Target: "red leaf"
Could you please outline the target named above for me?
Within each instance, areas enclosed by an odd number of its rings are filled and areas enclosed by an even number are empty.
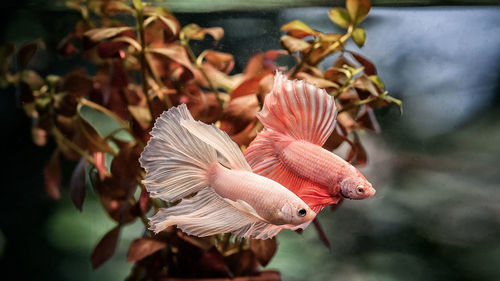
[[[114,59],[113,62],[111,74],[111,85],[117,88],[125,88],[129,84],[127,75],[123,67],[122,61],[119,59]]]
[[[376,75],[377,73],[377,71],[375,65],[369,60],[363,56],[357,53],[351,51],[347,51],[364,67],[364,70],[365,74],[369,76],[372,75]]]
[[[128,200],[121,198],[126,198],[126,194],[119,195],[120,191],[124,191],[118,186],[110,184],[112,183],[106,183],[108,184],[105,188],[109,189],[107,190],[102,190],[104,184],[98,184],[99,193],[99,197],[101,204],[106,211],[113,220],[121,224],[129,223],[135,220],[137,216],[134,214],[136,210],[135,206],[130,205]],[[110,193],[114,192],[116,194],[106,194],[106,191]],[[109,178],[105,181],[110,181]],[[116,190],[109,190],[114,188]]]
[[[140,210],[142,214],[146,214],[148,211],[150,207],[150,196],[146,189],[142,189],[141,192],[138,203],[139,205]]]
[[[364,106],[359,113],[356,119],[357,124],[363,128],[365,128],[373,131],[377,133],[380,133],[381,129],[376,117],[372,108],[368,106]]]
[[[73,55],[76,54],[77,50],[73,43],[70,41],[75,37],[74,33],[71,33],[68,35],[58,44],[57,49],[58,53],[63,56],[68,57]]]
[[[256,273],[258,265],[258,263],[254,253],[250,250],[243,250],[227,257],[226,258],[226,262],[229,268],[234,275],[237,276],[251,275]]]
[[[323,243],[327,248],[331,249],[330,243],[324,231],[319,222],[318,218],[315,218],[313,221],[313,223],[321,240]]]
[[[95,270],[99,267],[104,263],[110,258],[112,257],[116,249],[118,242],[120,232],[121,228],[119,224],[107,233],[103,237],[96,246],[91,256],[91,260],[92,266]]]
[[[191,62],[184,48],[185,47],[183,47],[179,45],[172,44],[168,45],[165,45],[161,47],[157,48],[152,48],[149,50],[151,53],[158,54],[162,55],[178,63],[187,69],[191,72],[195,71],[194,70],[194,67]]]
[[[289,55],[287,51],[283,50],[269,50],[264,53],[264,58],[265,60],[269,60],[273,61],[277,59],[280,56],[287,56]]]
[[[105,42],[101,42],[97,47],[97,51],[99,56],[102,58],[120,57],[119,53],[121,49],[125,48],[128,44],[118,41],[109,41]]]
[[[257,259],[261,265],[265,267],[269,262],[272,258],[276,252],[277,248],[277,241],[275,237],[271,238],[273,239],[260,240],[262,239],[251,239],[250,242],[250,247],[252,251],[256,256]]]
[[[158,240],[151,238],[140,238],[135,240],[131,243],[127,258],[128,262],[135,262],[141,260],[146,257],[166,247],[167,243],[163,241]]]
[[[106,166],[106,158],[104,153],[100,152],[94,152],[93,155],[94,162],[95,166],[98,171],[100,180],[104,180],[104,179],[108,174],[108,172]]]
[[[367,161],[367,155],[366,151],[360,142],[358,138],[356,138],[351,146],[351,150],[349,152],[347,157],[347,161],[357,166],[362,166],[366,165]]]
[[[230,94],[232,100],[233,99],[243,96],[255,94],[258,94],[259,90],[259,85],[260,81],[264,76],[265,75],[260,75],[258,76],[249,78],[240,83]]]
[[[45,166],[43,171],[44,175],[45,186],[47,194],[54,199],[60,199],[60,192],[59,187],[61,180],[61,169],[59,155],[59,151],[55,150],[46,166]]]
[[[248,146],[251,142],[256,136],[257,135],[257,131],[261,128],[260,126],[256,126],[255,122],[249,124],[246,128],[237,134],[231,136],[232,140],[238,144],[240,146]]]
[[[86,166],[86,159],[82,157],[75,168],[73,172],[71,177],[70,188],[70,195],[73,202],[75,206],[78,210],[82,211],[82,208],[86,193],[86,184],[85,180]]]
[[[212,247],[202,255],[199,261],[199,267],[201,272],[204,272],[204,275],[221,276],[230,276],[230,274],[224,260],[224,258],[220,252],[218,251],[216,247]]]
[[[134,143],[128,143],[121,146],[118,154],[113,160],[110,167],[111,173],[116,180],[120,187],[126,190],[129,190],[136,186],[137,186],[137,178],[141,169],[138,160],[141,152],[142,152],[140,147]]]
[[[244,73],[245,77],[255,77],[261,75],[263,75],[269,73],[273,73],[273,69],[269,68],[269,66],[264,63],[265,57],[264,59],[264,54],[260,53],[256,53],[249,59],[246,66],[245,65]]]
[[[88,94],[93,88],[93,80],[87,74],[84,69],[77,68],[68,73],[64,78],[64,81],[62,86],[63,90],[68,92],[76,97],[81,98]]]
[[[225,107],[220,120],[221,122],[221,129],[225,131],[230,135],[233,135],[238,133],[245,129],[249,124],[255,121],[256,115],[260,108],[256,95],[247,95],[245,96],[239,97],[231,100]]]
[[[25,45],[19,50],[17,63],[18,61],[18,66],[19,70],[21,70],[25,69],[28,64],[35,53],[37,49],[37,44],[36,42],[32,42]]]
[[[220,107],[216,97],[214,93],[204,93],[200,91],[196,96],[193,96],[188,99],[187,104],[188,108],[193,116],[194,120],[200,120],[206,123],[211,123],[216,122],[220,111]]]

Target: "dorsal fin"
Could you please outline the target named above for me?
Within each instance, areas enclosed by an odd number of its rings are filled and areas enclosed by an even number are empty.
[[[250,171],[252,170],[245,159],[241,150],[238,146],[226,133],[219,129],[214,125],[208,125],[199,121],[187,120],[181,120],[181,125],[193,135],[214,149],[225,158],[221,162],[225,165],[229,164],[231,169],[236,169]]]
[[[273,89],[266,97],[262,111],[258,113],[258,117],[265,127],[272,129],[282,134],[290,136],[298,140],[303,140],[322,146],[334,129],[337,112],[334,99],[324,89],[320,89],[315,86],[300,80],[288,80],[282,73],[277,72],[275,76]]]

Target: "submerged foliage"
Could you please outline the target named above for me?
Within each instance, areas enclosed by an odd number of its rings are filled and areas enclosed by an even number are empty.
[[[216,124],[225,131],[244,149],[262,127],[256,117],[266,95],[272,87],[274,73],[279,69],[288,72],[290,78],[302,79],[323,88],[336,99],[339,110],[337,126],[324,147],[332,151],[345,143],[350,147],[345,159],[359,167],[367,162],[367,154],[358,135],[359,130],[381,131],[373,112],[375,108],[388,106],[393,103],[401,107],[400,101],[388,95],[373,63],[358,53],[344,48],[345,43],[351,39],[360,47],[365,43],[365,30],[359,26],[370,10],[370,2],[366,0],[348,0],[345,8],[333,8],[329,13],[331,21],[346,30],[343,34],[319,32],[298,19],[280,27],[285,33],[280,40],[284,50],[271,50],[253,55],[242,73],[233,73],[234,55],[209,49],[195,55],[189,44],[194,40],[220,40],[225,33],[220,27],[201,27],[193,23],[182,27],[170,11],[134,0],[131,5],[126,1],[71,0],[66,5],[82,14],[73,31],[60,41],[58,51],[62,57],[80,56],[96,65],[96,73],[89,74],[86,69],[76,68],[61,76],[51,75],[43,78],[27,67],[41,42],[30,43],[16,50],[13,44],[3,45],[0,54],[0,83],[4,85],[15,84],[24,110],[33,121],[32,135],[35,145],[44,146],[51,137],[58,144],[44,170],[46,191],[54,200],[61,197],[61,157],[78,162],[71,178],[69,193],[77,209],[82,211],[88,187],[95,190],[103,207],[116,224],[97,244],[91,256],[93,268],[99,267],[113,255],[123,227],[139,218],[147,226],[146,216],[166,204],[151,198],[141,182],[145,175],[137,162],[147,140],[155,119],[166,109],[185,102],[196,120]],[[130,246],[128,261],[136,263],[128,280],[142,280],[172,277],[218,277],[259,276],[267,280],[279,280],[279,273],[259,270],[272,259],[277,247],[276,239],[247,241],[224,234],[203,238],[187,236],[174,227],[156,235],[146,229]],[[280,56],[292,56],[297,64],[290,69],[278,66],[275,60]],[[334,55],[336,61],[324,71],[318,66],[325,58]],[[328,243],[317,219],[314,224],[324,243]],[[134,25],[125,24],[124,18],[136,20]],[[17,58],[15,65],[10,60]]]

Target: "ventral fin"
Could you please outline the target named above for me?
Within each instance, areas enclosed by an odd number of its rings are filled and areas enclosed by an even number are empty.
[[[226,198],[223,199],[237,209],[245,213],[251,214],[252,215],[260,220],[265,221],[267,221],[259,215],[258,214],[254,208],[246,202],[242,200],[233,201],[233,200]]]
[[[298,140],[304,140],[322,146],[334,129],[337,112],[334,97],[330,96],[324,89],[320,89],[315,86],[300,80],[288,80],[281,72],[277,72],[274,81],[274,85],[270,93],[266,96],[262,111],[258,113],[258,117],[265,127],[290,136]]]

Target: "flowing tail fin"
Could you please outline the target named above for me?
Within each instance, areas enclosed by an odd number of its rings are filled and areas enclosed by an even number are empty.
[[[217,154],[215,150],[202,141],[197,138],[192,136],[186,129],[181,126],[181,120],[195,121],[184,104],[163,113],[156,121],[151,133],[151,138],[140,157],[139,162],[146,172],[146,177],[143,182],[152,197],[159,198],[168,202],[176,201],[186,196],[199,191],[208,186],[206,174],[206,170],[209,165],[217,161]]]
[[[233,143],[228,136],[215,127],[194,121],[185,104],[183,104],[164,113],[158,118],[151,133],[151,138],[140,157],[141,166],[146,170],[146,177],[143,182],[152,197],[160,198],[169,202],[184,199],[179,203],[172,207],[160,209],[150,220],[150,228],[157,233],[169,226],[175,225],[188,234],[199,236],[207,236],[219,233],[230,232],[243,237],[257,237],[262,239],[269,238],[277,234],[283,228],[266,223],[250,212],[245,212],[245,206],[237,207],[238,202],[234,202],[222,197],[211,188],[207,175],[207,168],[215,162],[221,162],[232,168],[250,170],[250,169],[237,145]],[[182,198],[197,192],[197,194],[187,200]]]
[[[337,112],[334,97],[330,96],[324,89],[320,89],[315,86],[300,80],[289,80],[281,73],[277,71],[274,81],[274,85],[270,93],[266,96],[262,111],[258,113],[258,117],[265,127],[273,130],[284,135],[290,136],[298,140],[304,140],[322,146],[334,129]]]

